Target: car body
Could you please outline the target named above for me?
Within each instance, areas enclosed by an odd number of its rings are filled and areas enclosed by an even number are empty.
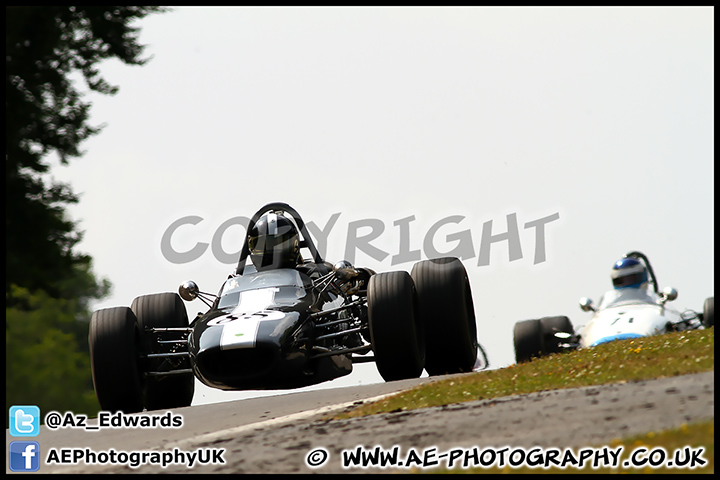
[[[624,258],[635,258],[644,263],[649,275],[648,286],[641,288],[625,288],[610,290],[603,295],[597,306],[587,297],[580,298],[580,307],[583,311],[592,312],[592,316],[585,325],[576,331],[567,316],[559,316],[528,320],[516,323],[514,330],[514,342],[516,360],[519,364],[544,355],[582,348],[588,348],[613,341],[645,337],[675,331],[708,328],[714,325],[714,297],[706,298],[702,313],[691,310],[681,312],[670,307],[667,303],[676,299],[678,294],[674,288],[668,287],[659,292],[656,277],[647,257],[640,252],[635,251],[627,253]]]
[[[92,315],[89,340],[95,390],[102,409],[128,412],[187,406],[192,402],[194,378],[213,388],[227,390],[288,389],[317,384],[349,374],[355,363],[374,362],[385,381],[419,377],[424,369],[431,375],[462,372],[487,367],[487,358],[477,340],[474,307],[467,274],[459,259],[451,257],[417,262],[410,273],[404,271],[377,273],[367,268],[356,268],[345,261],[332,265],[324,261],[312,241],[299,214],[286,203],[271,203],[257,211],[250,221],[236,270],[223,282],[217,295],[203,293],[193,281],[183,282],[177,294],[172,292],[139,296],[128,306],[99,310]],[[301,238],[299,247],[310,252],[310,258],[296,268],[256,269],[249,261],[249,232],[264,214],[279,213],[292,219]],[[189,322],[183,302],[200,298],[209,308]]]

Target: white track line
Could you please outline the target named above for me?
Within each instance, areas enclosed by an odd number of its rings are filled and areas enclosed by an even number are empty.
[[[365,403],[378,401],[395,394],[399,392],[392,392],[374,397],[327,406],[312,410],[301,412],[254,423],[231,428],[192,437],[170,443],[163,446],[162,449],[168,449],[186,447],[197,444],[214,442],[224,438],[233,437],[248,431],[259,430],[309,418],[314,416],[328,413],[344,409],[351,406]]]

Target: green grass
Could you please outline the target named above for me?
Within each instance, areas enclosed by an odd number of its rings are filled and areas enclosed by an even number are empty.
[[[654,379],[714,370],[714,328],[609,343],[588,349],[536,359],[531,362],[495,370],[459,375],[413,388],[378,401],[337,414],[332,418],[339,419],[421,408],[549,390]],[[714,473],[714,420],[658,432],[649,432],[643,435],[613,440],[608,447],[623,447],[619,468],[595,469],[590,464],[582,468],[503,468],[438,469],[419,471],[414,473],[673,473]],[[623,463],[636,448],[645,447],[649,451],[662,446],[670,457],[678,450],[689,447],[705,449],[701,457],[709,463],[696,469],[650,468],[623,467]]]
[[[349,418],[379,413],[408,410],[540,391],[634,381],[696,373],[714,370],[714,333],[714,329],[678,332],[657,336],[608,343],[592,348],[544,357],[525,364],[513,365],[505,368],[455,376],[416,387],[375,402],[337,414],[333,418]]]

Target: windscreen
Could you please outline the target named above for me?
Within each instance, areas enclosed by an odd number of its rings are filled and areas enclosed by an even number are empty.
[[[309,285],[309,280],[294,269],[274,269],[230,278],[226,281],[221,290],[218,308],[223,309],[233,307],[242,306],[244,299],[246,303],[253,299],[253,308],[265,308],[272,305],[292,305],[300,298],[305,297],[305,287]],[[260,299],[265,305],[259,306]]]
[[[658,303],[658,297],[652,292],[644,288],[627,288],[608,291],[602,298],[601,298],[598,309],[602,309],[614,306],[629,304],[647,303],[654,304]]]

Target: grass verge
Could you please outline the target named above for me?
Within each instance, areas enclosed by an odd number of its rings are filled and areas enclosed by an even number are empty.
[[[337,419],[400,411],[549,390],[645,380],[710,371],[715,370],[715,329],[711,328],[608,343],[589,349],[553,355],[522,364],[495,370],[458,375],[407,390],[378,401],[337,414],[333,418]],[[496,468],[442,468],[422,471],[422,473],[671,473],[715,473],[715,420],[662,431],[614,440],[606,447],[621,451],[617,468],[596,468],[591,461],[571,468],[531,466]],[[662,455],[661,450],[668,459],[676,460],[677,466],[669,468],[667,461],[652,465],[652,460]],[[692,452],[701,454],[696,468],[686,468]],[[629,461],[634,453],[640,464]]]
[[[335,419],[356,417],[386,412],[401,411],[485,399],[557,389],[645,380],[714,370],[714,328],[709,329],[670,333],[663,335],[607,343],[592,348],[544,357],[525,364],[515,365],[500,369],[458,375],[423,385],[335,415]]]
[[[671,333],[663,335],[603,344],[593,348],[548,356],[525,364],[515,365],[500,369],[453,376],[396,394],[379,401],[336,414],[335,419],[356,417],[386,412],[394,412],[539,391],[646,380],[710,371],[714,371],[714,328],[710,329]],[[613,440],[610,445],[602,446],[616,450],[622,447],[617,468],[597,468],[590,462],[563,469],[551,465],[547,468],[524,465],[519,468],[443,468],[419,471],[415,473],[639,473],[714,473],[714,420],[689,425],[685,424],[679,428]],[[706,463],[691,469],[687,467],[691,452],[701,452],[701,457]],[[651,464],[651,459],[658,459],[661,451],[678,466],[667,468],[668,462],[660,462],[657,467]],[[634,453],[643,465],[638,466],[629,461]]]

